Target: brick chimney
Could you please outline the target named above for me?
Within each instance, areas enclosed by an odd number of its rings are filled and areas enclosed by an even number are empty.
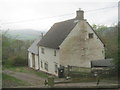
[[[79,8],[80,9],[76,11],[76,19],[79,20],[83,20],[84,18],[84,11]]]

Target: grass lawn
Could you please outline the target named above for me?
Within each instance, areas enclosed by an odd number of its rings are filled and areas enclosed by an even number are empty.
[[[45,72],[37,71],[36,69],[36,71],[27,67],[9,67],[11,66],[7,67],[6,66],[2,68],[4,69],[8,69],[12,71],[21,72],[27,73],[34,74],[43,78],[48,78],[48,74],[44,73]]]
[[[14,77],[3,73],[2,76],[2,87],[5,88],[9,87],[8,88],[10,87],[19,86],[27,86],[32,85],[24,81],[18,79]]]
[[[87,72],[88,73],[82,72],[76,73],[72,72],[71,75],[72,75],[71,82],[77,83],[82,82],[96,82],[96,78],[91,74]],[[31,69],[32,68],[24,67],[3,67],[3,69],[8,69],[12,71],[18,72],[22,72],[36,75],[43,78],[48,78],[49,75],[46,73],[42,72],[38,70],[39,71],[35,70]],[[115,83],[117,83],[117,78],[113,76],[114,77],[107,76],[105,77],[100,77],[100,82]]]

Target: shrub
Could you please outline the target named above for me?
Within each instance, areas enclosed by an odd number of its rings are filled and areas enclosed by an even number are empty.
[[[27,59],[20,56],[14,56],[10,58],[9,58],[7,63],[6,64],[10,66],[26,66],[27,64]]]

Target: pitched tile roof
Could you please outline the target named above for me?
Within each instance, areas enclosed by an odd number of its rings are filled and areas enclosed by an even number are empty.
[[[38,45],[41,46],[42,46],[55,49],[59,49],[59,47],[64,40],[75,26],[77,23],[77,19],[75,18],[76,19],[72,19],[61,22],[55,23],[46,34],[39,42]],[[104,42],[102,40],[99,36],[94,30],[88,22],[87,21],[88,24],[94,32],[98,37],[100,40],[104,45],[105,46]]]
[[[91,66],[94,67],[109,67],[114,66],[113,61],[113,59],[105,59],[101,60],[91,61]]]
[[[41,37],[40,37],[36,39],[28,49],[29,52],[36,54],[38,54],[38,46],[37,45],[38,43],[41,39]]]
[[[76,19],[69,19],[71,20],[67,20],[62,22],[55,23],[46,34],[40,41],[38,44],[38,45],[51,48],[55,49],[59,49],[59,47],[64,40],[75,26],[75,25],[78,23],[73,21]]]
[[[68,20],[61,22],[55,23],[46,34],[43,38],[39,41],[38,46],[42,46],[55,49],[59,49],[59,47],[64,40],[75,26],[75,25],[78,23],[74,21],[77,20],[84,20],[84,11],[83,10],[79,10],[77,11],[76,12],[76,18]],[[96,34],[103,44],[105,45],[102,40],[101,40],[97,34],[89,24],[88,22],[88,24]]]

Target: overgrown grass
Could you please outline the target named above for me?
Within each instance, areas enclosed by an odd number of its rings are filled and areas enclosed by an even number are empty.
[[[88,77],[90,78],[72,78],[71,80],[73,84],[74,81],[74,83],[87,82],[96,82],[96,78],[92,78]]]
[[[94,75],[92,73],[88,72],[73,72],[73,71],[69,73],[70,77],[75,78],[73,77],[78,78],[85,78],[90,77],[94,77]]]
[[[71,81],[74,82],[96,82],[96,78],[93,73],[87,72],[70,72],[69,74],[71,78]],[[99,78],[100,82],[114,83],[117,83],[118,81],[117,75],[116,74],[110,75],[112,74],[99,74]]]
[[[17,72],[22,72],[27,73],[34,74],[40,77],[44,78],[48,78],[48,74],[45,73],[38,70],[34,70],[27,67],[16,67],[6,66],[2,69],[7,69]]]
[[[5,88],[13,87],[20,86],[28,86],[32,84],[29,84],[29,83],[18,79],[14,77],[3,73],[2,76],[2,87]]]

